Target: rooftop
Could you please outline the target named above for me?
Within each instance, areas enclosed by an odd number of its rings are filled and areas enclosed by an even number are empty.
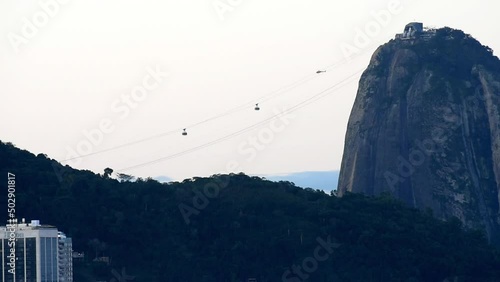
[[[56,227],[51,225],[44,225],[40,224],[40,220],[33,220],[32,219],[30,223],[25,222],[25,221],[24,217],[21,222],[22,223],[17,223],[17,219],[12,221],[14,222],[12,223],[10,222],[6,225],[14,225],[16,226],[16,230],[26,230],[45,229],[56,229]],[[7,227],[8,226],[0,226],[0,230],[5,231]]]

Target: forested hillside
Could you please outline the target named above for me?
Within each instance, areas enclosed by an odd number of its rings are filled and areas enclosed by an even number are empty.
[[[76,251],[85,252],[85,261],[75,263],[75,281],[110,281],[123,270],[136,281],[214,281],[246,281],[251,277],[263,281],[385,281],[500,281],[500,261],[497,251],[487,243],[480,231],[465,231],[457,219],[444,222],[434,219],[431,214],[409,209],[387,196],[372,198],[351,194],[338,198],[310,189],[302,189],[289,182],[273,182],[243,174],[215,175],[209,178],[193,178],[180,182],[161,184],[151,179],[138,179],[134,181],[120,181],[110,178],[108,172],[98,175],[88,171],[80,171],[65,167],[41,154],[37,156],[8,144],[0,143],[0,171],[4,178],[0,202],[0,215],[3,221],[7,221],[6,194],[7,172],[15,173],[17,182],[16,201],[16,218],[39,219],[44,224],[54,225],[71,237]],[[98,257],[110,257],[110,263],[93,261]]]

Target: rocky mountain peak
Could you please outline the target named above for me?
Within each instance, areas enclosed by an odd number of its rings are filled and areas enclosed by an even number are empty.
[[[493,241],[500,236],[500,108],[500,60],[494,56],[492,50],[462,31],[449,28],[435,29],[425,29],[417,23],[411,23],[405,27],[404,33],[377,49],[360,80],[358,91],[348,124],[338,188],[340,197],[348,192],[376,195],[388,192],[413,207],[423,209],[431,208],[438,218],[457,217],[469,227],[485,229],[489,239]]]

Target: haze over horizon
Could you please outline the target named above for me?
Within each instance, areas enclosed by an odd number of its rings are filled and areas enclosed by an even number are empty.
[[[317,171],[339,171],[347,122],[357,90],[357,83],[374,50],[400,32],[406,23],[416,21],[435,27],[450,26],[470,34],[499,54],[500,41],[493,28],[500,3],[487,0],[471,3],[417,1],[362,1],[338,4],[323,0],[312,3],[301,1],[236,1],[174,2],[145,1],[138,3],[131,1],[53,1],[8,1],[0,3],[1,32],[0,80],[3,86],[3,102],[0,108],[0,139],[35,153],[41,153],[73,167],[102,173],[106,166],[138,177],[163,176],[176,180],[198,176],[242,171],[250,175],[278,175]],[[365,44],[359,44],[360,38],[368,39]],[[480,21],[470,15],[483,15]],[[253,110],[257,102],[261,110]],[[184,127],[188,136],[181,135]]]

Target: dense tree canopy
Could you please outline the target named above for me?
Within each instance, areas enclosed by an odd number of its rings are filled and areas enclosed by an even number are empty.
[[[165,184],[149,179],[119,182],[107,174],[97,175],[89,171],[80,171],[65,167],[41,154],[37,156],[8,144],[0,143],[0,172],[6,177],[7,171],[16,174],[17,186],[17,218],[40,219],[42,223],[54,225],[72,237],[75,250],[86,254],[84,262],[75,262],[75,281],[111,280],[113,275],[125,269],[127,274],[135,276],[134,281],[245,281],[249,278],[267,281],[362,281],[500,281],[500,261],[497,251],[487,243],[480,231],[465,231],[457,219],[444,222],[434,219],[431,214],[407,208],[388,196],[369,198],[359,195],[348,195],[340,199],[312,189],[302,189],[289,182],[273,182],[243,174],[215,175],[209,178],[196,178]],[[6,207],[6,192],[1,194],[0,207]],[[94,261],[97,257],[110,257],[110,263]],[[5,222],[7,208],[0,210],[0,216]]]

